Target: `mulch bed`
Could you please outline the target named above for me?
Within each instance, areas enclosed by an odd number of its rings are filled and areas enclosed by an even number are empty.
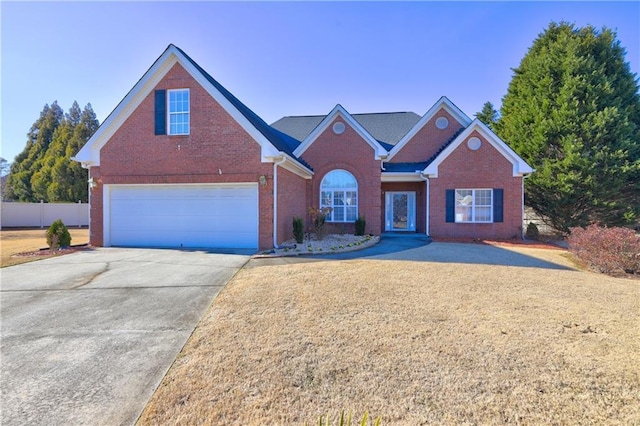
[[[87,243],[82,245],[73,246],[62,248],[52,251],[48,248],[42,248],[36,251],[24,252],[15,254],[11,257],[43,257],[60,256],[80,251],[93,250]]]

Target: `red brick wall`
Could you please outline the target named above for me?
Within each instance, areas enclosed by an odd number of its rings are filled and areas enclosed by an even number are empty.
[[[363,139],[345,122],[346,128],[343,134],[337,135],[332,132],[333,123],[325,130],[305,152],[301,157],[313,167],[315,173],[308,192],[308,203],[318,208],[320,201],[320,185],[322,180],[327,173],[336,169],[344,169],[353,174],[358,183],[358,214],[365,217],[366,223],[365,232],[379,235],[381,231],[381,214],[382,210],[381,197],[381,182],[380,161],[375,159],[375,150]],[[342,232],[353,233],[355,229],[354,223],[336,223],[327,225],[328,232]],[[345,121],[341,118],[337,117],[335,121]]]
[[[468,148],[466,142],[468,138],[460,144],[452,154],[441,163],[438,169],[438,178],[430,178],[430,235],[436,237],[466,237],[489,238],[522,238],[522,177],[513,177],[512,164],[505,158],[477,132],[473,132],[469,137],[479,137],[483,144],[477,151],[473,151]],[[445,190],[450,189],[478,189],[481,188],[504,188],[504,222],[487,224],[447,223],[445,218],[446,210]]]
[[[306,197],[308,181],[281,167],[278,167],[278,183],[277,194],[278,192],[277,208],[278,212],[277,229],[277,240],[278,244],[293,238],[293,228],[292,223],[294,215],[300,217],[304,220],[306,216],[306,211],[308,203]]]
[[[416,193],[416,232],[421,233],[426,233],[426,202],[425,198],[426,190],[426,182],[386,182],[382,184],[381,201],[382,205],[381,228],[384,232],[385,228],[385,210],[386,206],[385,199],[385,193],[391,191],[395,192],[400,191],[411,191]]]
[[[101,150],[101,164],[100,171],[103,184],[192,183],[257,182],[261,174],[267,177],[268,185],[259,188],[259,248],[270,248],[273,244],[273,189],[272,182],[273,164],[261,162],[260,145],[177,63],[160,82],[155,89],[169,89],[190,88],[190,134],[185,136],[154,135],[154,91],[149,94]],[[98,226],[102,231],[102,205],[92,205],[92,226],[96,234],[92,244],[103,245],[102,236],[98,237]]]
[[[439,148],[453,136],[462,126],[445,109],[440,109],[393,158],[390,163],[407,162],[416,162],[425,161],[435,154]],[[449,120],[449,124],[447,128],[441,130],[436,127],[435,122],[439,117],[445,117]]]

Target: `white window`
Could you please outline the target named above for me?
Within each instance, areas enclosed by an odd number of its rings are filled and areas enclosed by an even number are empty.
[[[492,189],[455,189],[455,222],[462,223],[468,222],[485,223],[492,222],[493,204],[493,193]]]
[[[355,222],[358,216],[357,189],[357,182],[354,176],[350,173],[344,170],[335,170],[328,173],[321,182],[320,208],[328,207],[332,209],[331,213],[325,218],[329,222]]]
[[[190,96],[189,89],[181,89],[177,90],[168,90],[168,121],[169,135],[188,135],[190,132]]]

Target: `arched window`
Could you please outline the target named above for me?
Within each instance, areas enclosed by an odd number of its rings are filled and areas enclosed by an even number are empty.
[[[333,170],[324,177],[321,184],[320,203],[321,208],[328,207],[332,208],[332,212],[327,216],[326,220],[330,222],[355,222],[358,216],[358,203],[357,182],[354,176],[350,173],[344,170]]]

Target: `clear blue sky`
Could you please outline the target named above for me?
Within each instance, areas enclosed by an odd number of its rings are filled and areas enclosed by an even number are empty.
[[[517,67],[535,38],[553,21],[563,20],[582,26],[607,27],[616,30],[633,73],[640,73],[640,2],[361,2],[306,3],[302,2],[252,3],[192,2],[1,2],[1,127],[1,156],[10,161],[25,147],[26,134],[45,104],[57,101],[66,112],[76,99],[81,107],[90,102],[101,123],[170,43],[176,44],[249,107],[269,123],[285,115],[326,114],[339,102],[351,113],[399,111],[413,111],[421,115],[443,94],[471,117],[489,100],[499,109],[512,75],[512,68]]]

